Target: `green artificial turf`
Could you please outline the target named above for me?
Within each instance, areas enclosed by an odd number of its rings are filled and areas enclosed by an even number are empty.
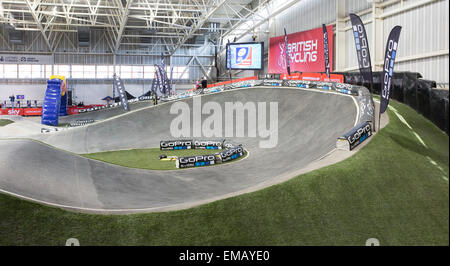
[[[367,238],[377,238],[381,245],[449,245],[449,137],[430,122],[406,105],[391,101],[394,106],[423,140],[428,148],[423,147],[411,130],[389,109],[390,123],[375,136],[369,143],[353,156],[341,162],[294,178],[286,182],[255,192],[180,211],[173,212],[125,215],[99,215],[81,214],[44,206],[5,195],[0,195],[0,245],[63,245],[68,238],[77,238],[81,245],[364,245]],[[429,162],[427,156],[438,164],[444,172]]]
[[[58,127],[65,127],[63,128],[68,127],[70,126],[70,123],[60,123],[59,122]]]
[[[148,149],[138,149],[104,152],[87,154],[83,154],[82,156],[93,159],[132,168],[138,168],[152,170],[176,170],[175,161],[165,161],[159,160],[159,156],[163,154],[170,156],[176,156],[181,157],[185,156],[202,155],[215,154],[218,150],[203,150],[199,149],[179,150],[172,150],[162,151],[158,148],[152,148]],[[245,154],[244,156],[238,159],[244,158]]]
[[[3,126],[5,126],[9,124],[13,123],[15,122],[8,119],[0,119],[0,127]]]

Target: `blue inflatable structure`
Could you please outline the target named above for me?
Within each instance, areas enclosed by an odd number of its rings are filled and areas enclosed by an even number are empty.
[[[68,93],[66,93],[62,96],[61,97],[61,101],[60,105],[59,116],[66,116],[67,114],[68,95]]]
[[[48,80],[42,110],[42,118],[41,123],[47,125],[54,126],[58,126],[58,120],[61,110],[61,84],[63,81],[59,79],[51,79],[53,80]],[[67,102],[67,96],[65,96],[66,100]],[[67,106],[67,104],[64,105]]]

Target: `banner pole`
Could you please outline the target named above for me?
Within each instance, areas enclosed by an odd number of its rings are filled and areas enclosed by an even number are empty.
[[[380,109],[381,105],[381,103],[380,101],[379,112],[378,126],[378,130],[380,130],[381,126],[380,128],[381,120],[381,107]]]

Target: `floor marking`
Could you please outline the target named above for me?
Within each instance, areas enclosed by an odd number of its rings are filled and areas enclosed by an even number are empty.
[[[427,146],[418,134],[414,131],[412,131],[413,133],[422,145],[426,148],[429,148]]]
[[[402,115],[400,114],[396,111],[394,111],[394,112],[401,122],[405,124],[408,128],[412,130],[412,128]]]
[[[427,155],[427,158],[433,165],[437,166],[437,163],[428,156]]]
[[[391,108],[393,109],[393,111],[402,123],[406,125],[412,132],[422,145],[426,148],[428,148],[424,141],[423,140],[412,128],[403,116],[400,114],[398,112],[395,108]]]
[[[431,164],[432,164],[441,171],[444,175],[442,177],[445,181],[449,181],[450,180],[446,177],[446,173],[442,167],[438,165],[438,163],[430,158],[431,157],[427,156],[426,157]]]

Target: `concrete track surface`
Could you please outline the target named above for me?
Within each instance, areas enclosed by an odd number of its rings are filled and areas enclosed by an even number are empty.
[[[224,111],[225,102],[278,102],[278,144],[275,148],[265,149],[259,147],[260,137],[227,138],[243,144],[249,155],[246,159],[220,166],[180,170],[160,171],[133,169],[109,164],[82,157],[76,154],[123,149],[158,147],[160,140],[174,139],[170,133],[170,122],[178,115],[169,113],[172,102],[144,108],[110,118],[90,125],[52,133],[30,135],[29,139],[0,139],[0,191],[35,201],[78,211],[105,213],[125,213],[159,211],[187,208],[195,205],[246,192],[248,189],[303,168],[334,149],[337,138],[352,128],[355,124],[358,108],[351,96],[314,90],[273,87],[256,87],[229,91],[201,96],[202,104],[212,101],[219,103]],[[234,122],[223,120],[223,132],[228,125]],[[192,106],[193,98],[180,100]],[[200,125],[192,125],[194,119],[191,117],[191,127]],[[247,137],[247,119],[245,123]],[[203,115],[202,120],[209,116]]]

